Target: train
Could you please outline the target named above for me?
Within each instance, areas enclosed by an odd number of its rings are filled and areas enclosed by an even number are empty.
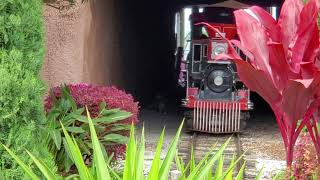
[[[181,22],[175,22],[181,26],[176,29],[178,37],[176,57],[176,67],[178,70],[178,83],[185,93],[180,105],[184,106],[187,129],[190,131],[202,132],[216,134],[239,133],[244,130],[252,112],[254,105],[250,97],[251,93],[250,91],[239,78],[236,67],[232,59],[216,60],[216,55],[227,53],[229,44],[223,39],[237,39],[237,33],[236,26],[233,14],[234,8],[207,6],[193,6],[188,9],[192,12],[187,15],[186,10],[178,15],[177,20],[189,19],[190,34],[185,34],[185,28]],[[204,25],[199,25],[200,22],[204,22],[218,29],[221,33],[216,32]],[[234,47],[243,60],[248,60],[239,49]]]

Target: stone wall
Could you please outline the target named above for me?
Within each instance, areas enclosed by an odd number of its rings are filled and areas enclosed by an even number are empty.
[[[114,0],[100,1],[91,4],[89,3],[81,4],[79,0],[77,4],[71,7],[65,6],[61,6],[60,1],[49,5],[44,5],[44,16],[46,32],[46,56],[42,76],[49,88],[64,83],[69,83],[86,82],[90,83],[122,86],[121,77],[121,64],[119,56],[118,44],[117,23],[115,15]],[[56,7],[64,7],[58,9]]]

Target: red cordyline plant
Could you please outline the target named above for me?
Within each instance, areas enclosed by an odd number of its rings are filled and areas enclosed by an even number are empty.
[[[305,6],[302,0],[286,0],[282,7],[278,22],[267,12],[260,7],[254,6],[244,10],[238,10],[234,12],[239,37],[240,41],[224,39],[229,43],[229,54],[220,55],[217,59],[233,59],[237,67],[238,74],[247,87],[256,92],[266,100],[273,110],[283,139],[287,155],[286,159],[288,167],[292,166],[294,145],[303,127],[307,127],[319,157],[320,153],[320,140],[319,133],[316,127],[316,114],[318,110],[320,99],[320,78],[319,59],[317,58],[319,51],[319,33],[317,24],[318,10],[318,0],[310,0]],[[238,46],[249,59],[249,62],[243,61],[232,47],[233,45]],[[206,23],[199,23],[208,27],[218,32],[218,30]],[[302,123],[298,123],[300,119]]]

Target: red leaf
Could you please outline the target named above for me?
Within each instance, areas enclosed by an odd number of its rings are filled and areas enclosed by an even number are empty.
[[[273,76],[272,76],[274,83],[280,91],[281,92],[286,87],[288,79],[289,79],[288,75],[289,71],[288,64],[286,60],[286,56],[284,53],[283,45],[278,43],[270,43],[269,45],[268,43],[269,49],[269,57],[270,65],[272,70]]]
[[[246,48],[242,46],[240,41],[236,40],[230,40],[231,43],[235,46],[239,48],[245,56],[247,56],[250,61],[251,65],[253,65],[256,69],[256,63],[255,65],[254,57],[251,52],[246,49]]]
[[[277,23],[275,19],[266,11],[262,8],[257,6],[254,6],[249,8],[258,18],[263,25],[266,29],[269,34],[270,38],[275,42],[281,42],[281,35],[280,31],[281,31],[280,27]]]
[[[301,11],[303,7],[303,1],[301,0],[286,0],[283,5],[281,9],[280,15],[278,23],[281,29],[281,36],[285,51],[287,52],[288,49],[290,44],[294,39],[296,33],[300,22],[300,18],[299,16]]]
[[[301,66],[300,75],[301,73],[301,78],[305,79],[309,79],[314,78],[314,74],[317,72],[317,68],[316,68],[314,63],[310,62],[303,62],[299,65]]]
[[[318,12],[318,0],[309,0],[309,2],[304,7],[301,12],[300,17],[301,22],[300,23],[298,27],[297,34],[297,35],[293,43],[292,54],[292,61],[295,63],[299,63],[303,61],[310,62],[314,62],[317,54],[317,52],[319,45],[319,33],[317,24]]]
[[[319,98],[320,96],[320,71],[318,71],[314,73],[313,77],[313,81],[311,85],[310,86],[310,90],[313,97],[314,95],[314,98]]]
[[[272,74],[271,69],[269,65],[269,53],[267,44],[268,38],[266,34],[266,32],[262,24],[254,17],[243,10],[238,10],[234,12],[237,24],[237,28],[239,37],[241,41],[241,45],[247,48],[247,50],[251,52],[255,58],[254,60],[257,69],[261,70],[270,75]]]
[[[241,79],[247,87],[251,90],[256,92],[266,100],[271,106],[276,104],[280,102],[281,98],[280,94],[272,82],[272,81],[268,75],[264,72],[263,71],[254,69],[248,62],[241,60],[234,59],[236,60],[232,60],[236,63],[238,73]]]
[[[288,118],[285,118],[287,122],[286,123],[289,128],[289,132],[291,132],[292,128],[296,128],[296,122],[300,119],[302,119],[305,114],[309,104],[310,100],[310,92],[308,88],[313,80],[290,80],[289,79],[287,88],[284,90],[282,95],[283,97],[282,106],[283,110]]]

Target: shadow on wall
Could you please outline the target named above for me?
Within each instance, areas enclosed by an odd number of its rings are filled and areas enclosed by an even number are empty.
[[[166,95],[171,101],[176,101],[176,86],[174,78],[174,34],[173,35],[174,12],[163,2],[154,2],[152,6],[146,0],[140,1],[111,0],[107,1],[96,1],[92,3],[80,4],[81,0],[77,0],[77,5],[59,10],[51,6],[44,5],[44,13],[46,28],[46,42],[47,50],[44,68],[43,69],[43,77],[47,82],[49,87],[53,87],[62,83],[87,82],[98,84],[111,85],[115,85],[126,90],[134,95],[143,105],[153,101],[154,97],[158,94]]]
[[[86,3],[81,5],[81,0],[77,0],[76,6],[69,6],[63,1],[49,1],[50,5],[44,4],[44,16],[46,32],[46,47],[47,51],[42,75],[49,87],[52,87],[64,83],[86,82],[98,84],[114,84],[120,86],[122,85],[121,71],[119,63],[119,52],[117,46],[117,40],[114,11],[113,5],[114,1],[98,1],[94,4]]]

